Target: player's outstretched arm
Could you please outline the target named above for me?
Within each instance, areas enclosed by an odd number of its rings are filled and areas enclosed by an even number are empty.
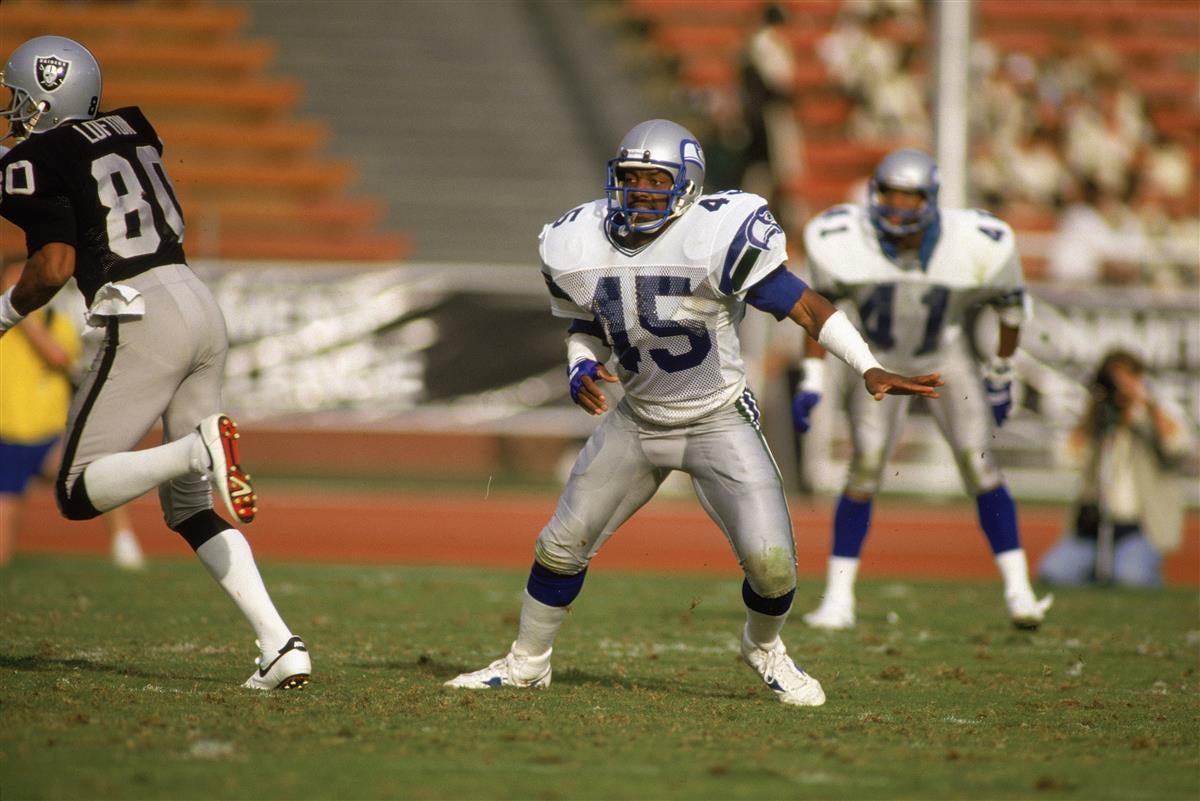
[[[49,302],[64,284],[72,277],[75,267],[75,247],[62,243],[48,243],[33,254],[27,261],[19,281],[11,288],[0,296],[0,335],[22,320],[26,315]]]
[[[934,388],[944,383],[938,374],[908,377],[892,373],[882,368],[859,333],[849,321],[845,314],[836,308],[821,294],[808,287],[804,292],[788,316],[802,326],[819,345],[847,363],[863,376],[868,391],[879,401],[887,394],[912,394],[932,398],[940,397]]]

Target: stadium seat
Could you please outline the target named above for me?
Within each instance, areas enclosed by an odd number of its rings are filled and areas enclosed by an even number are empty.
[[[105,73],[104,109],[136,104],[145,110],[165,143],[165,160],[188,221],[188,251],[191,258],[286,259],[340,261],[405,259],[412,251],[411,241],[401,234],[378,231],[385,211],[379,201],[347,194],[355,170],[347,160],[324,157],[321,151],[331,134],[329,121],[296,118],[295,110],[304,88],[296,79],[267,77],[264,72],[276,54],[275,42],[241,36],[250,15],[250,6],[199,0],[183,3],[139,1],[116,3],[65,3],[46,0],[5,0],[0,31],[0,48],[5,54],[30,37],[52,33],[77,38],[94,51]],[[24,254],[23,236],[13,226],[0,226],[0,255],[18,257]]]
[[[142,42],[176,40],[193,43],[222,41],[236,34],[245,24],[249,17],[248,7],[231,4],[198,3],[171,5],[143,2],[109,3],[53,3],[42,0],[5,0],[3,24],[5,35],[21,41],[53,30],[58,34],[86,41],[117,40],[140,46]]]

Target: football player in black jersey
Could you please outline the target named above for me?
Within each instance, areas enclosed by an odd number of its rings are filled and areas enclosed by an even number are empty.
[[[247,474],[238,464],[237,424],[220,412],[222,379],[227,347],[226,323],[213,296],[187,265],[184,252],[184,217],[161,157],[163,147],[152,125],[136,106],[100,112],[102,80],[98,62],[83,45],[61,36],[40,36],[19,46],[5,64],[0,83],[13,95],[2,116],[16,145],[0,158],[0,214],[24,230],[29,260],[19,282],[0,296],[0,335],[52,298],[72,276],[88,307],[88,323],[105,330],[105,343],[73,401],[56,492],[60,510],[69,520],[89,519],[157,488],[167,525],[184,538],[252,625],[260,645],[259,668],[244,684],[255,689],[297,688],[307,683],[312,668],[306,646],[286,625],[269,597],[244,536],[212,509],[214,492],[237,524],[253,521],[257,500]],[[155,448],[132,450],[158,420],[162,423],[165,443]]]

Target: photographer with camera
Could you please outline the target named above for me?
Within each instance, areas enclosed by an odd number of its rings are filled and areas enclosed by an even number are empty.
[[[1115,349],[1104,356],[1091,385],[1091,402],[1079,426],[1072,433],[1071,444],[1082,456],[1082,481],[1072,530],[1045,555],[1038,568],[1038,579],[1053,584],[1113,583],[1121,586],[1160,587],[1162,556],[1178,548],[1182,540],[1183,506],[1176,474],[1192,453],[1192,438],[1183,414],[1152,395],[1145,380],[1145,365],[1135,354]]]

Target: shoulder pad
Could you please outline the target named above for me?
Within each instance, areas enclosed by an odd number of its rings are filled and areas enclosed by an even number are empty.
[[[824,211],[808,222],[804,228],[805,247],[810,252],[815,248],[819,249],[823,243],[836,239],[840,239],[858,229],[863,219],[863,209],[853,204],[839,204]]]
[[[589,248],[605,241],[602,227],[607,211],[607,203],[603,200],[594,200],[568,210],[555,220],[544,225],[539,235],[539,252],[543,264],[552,272],[559,272],[579,266],[579,262]]]

